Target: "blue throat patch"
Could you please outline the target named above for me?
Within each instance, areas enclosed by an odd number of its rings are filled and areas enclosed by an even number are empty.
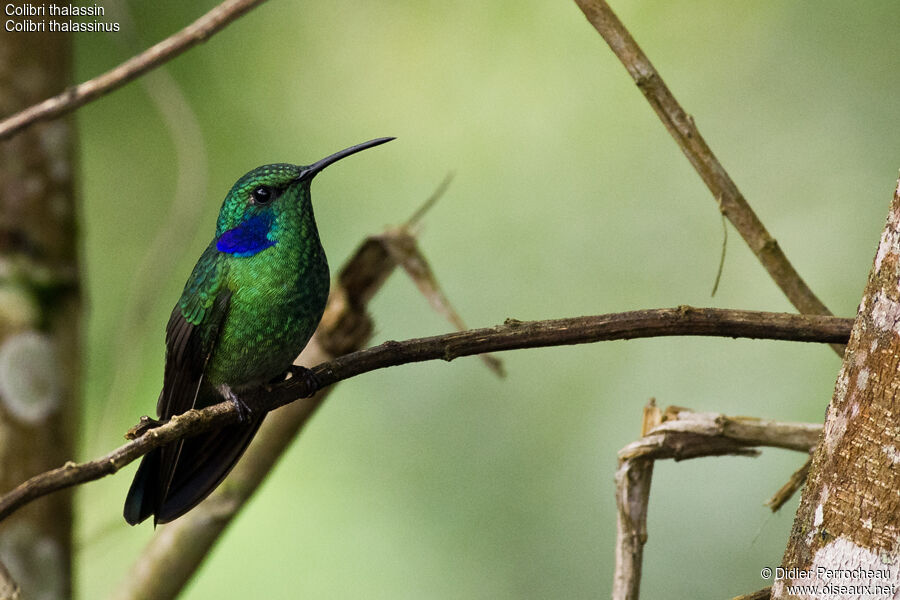
[[[246,220],[236,227],[225,232],[218,238],[216,245],[217,250],[240,257],[246,257],[254,255],[267,248],[277,243],[267,237],[271,224],[271,215],[256,215]]]

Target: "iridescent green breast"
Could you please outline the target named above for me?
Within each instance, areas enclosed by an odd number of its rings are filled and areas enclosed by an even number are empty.
[[[229,309],[206,370],[206,382],[217,386],[225,382],[234,388],[266,382],[284,372],[302,350],[314,332],[323,313],[329,290],[329,270],[324,252],[316,237],[315,244],[287,247],[279,243],[252,256],[231,259],[226,284],[232,293]]]

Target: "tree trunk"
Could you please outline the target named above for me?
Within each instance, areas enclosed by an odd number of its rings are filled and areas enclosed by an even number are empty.
[[[900,188],[895,194],[828,411],[822,440],[818,446],[782,564],[783,571],[775,573],[772,598],[832,598],[841,597],[894,598],[900,585],[900,403],[900,206]]]
[[[75,456],[74,443],[79,412],[80,314],[76,236],[76,212],[73,197],[73,130],[67,119],[34,125],[8,141],[0,143],[0,488],[7,491],[28,477],[57,466]],[[0,524],[0,559],[25,598],[55,599],[71,597],[72,493],[64,492],[42,499]],[[0,38],[0,114],[6,115],[60,92],[72,80],[70,38],[67,34],[5,33]]]

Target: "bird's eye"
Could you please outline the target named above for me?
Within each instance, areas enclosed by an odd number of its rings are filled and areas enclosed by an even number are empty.
[[[251,192],[251,197],[256,204],[266,204],[272,201],[276,197],[274,192],[269,186],[259,186]]]

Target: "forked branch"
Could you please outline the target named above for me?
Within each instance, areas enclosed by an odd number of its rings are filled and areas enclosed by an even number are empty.
[[[618,454],[619,464],[616,474],[617,526],[616,561],[612,600],[638,600],[642,568],[643,547],[647,540],[647,511],[654,461],[661,459],[681,459],[725,455],[756,456],[759,452],[756,447],[776,447],[808,452],[816,445],[823,427],[816,424],[781,422],[744,417],[733,417],[712,413],[698,413],[683,408],[669,407],[662,418],[652,418],[660,414],[653,402],[644,411],[644,431],[641,438],[624,447]]]

